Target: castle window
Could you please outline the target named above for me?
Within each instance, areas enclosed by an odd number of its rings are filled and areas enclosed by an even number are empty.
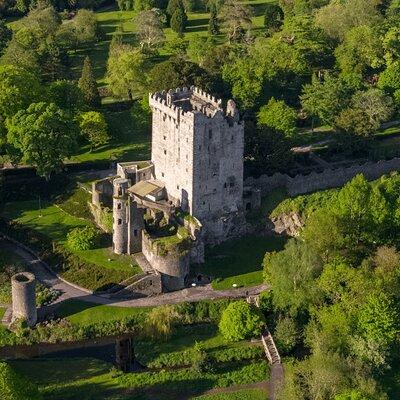
[[[122,224],[122,219],[118,219],[118,223],[117,221],[118,225],[120,225]]]
[[[167,150],[164,150],[164,154],[166,155],[167,154]]]
[[[163,136],[163,138],[165,141],[167,137],[165,136]]]
[[[209,129],[209,139],[212,139],[212,129]]]
[[[138,235],[138,230],[135,229],[134,232],[134,236],[137,237]]]
[[[120,203],[117,204],[117,209],[121,209],[122,208],[122,204]]]
[[[234,135],[231,135],[231,140],[234,140]]]
[[[122,194],[122,189],[120,186],[118,189],[118,196],[121,196]]]
[[[225,189],[227,187],[227,183],[225,181],[224,186]]]
[[[235,185],[235,184],[232,180],[230,183],[230,187],[234,187]]]
[[[177,187],[178,191],[180,187],[179,186],[178,184]]]
[[[199,150],[201,150],[201,145],[199,145]]]
[[[164,177],[164,172],[161,173],[162,177]]]
[[[207,202],[203,201],[203,205],[207,204],[205,203]]]

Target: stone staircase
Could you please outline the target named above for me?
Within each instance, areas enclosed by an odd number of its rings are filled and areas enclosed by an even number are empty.
[[[272,336],[267,328],[266,328],[262,334],[261,338],[267,358],[270,364],[272,365],[277,364],[281,364],[281,358]]]

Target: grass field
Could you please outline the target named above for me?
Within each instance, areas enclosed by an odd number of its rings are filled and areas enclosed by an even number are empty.
[[[195,266],[195,273],[208,275],[214,279],[212,283],[213,288],[221,290],[232,288],[233,283],[239,286],[253,286],[262,283],[262,262],[266,252],[282,250],[285,242],[285,238],[276,236],[262,236],[250,235],[239,239],[231,240],[206,250],[205,259],[205,265]]]
[[[137,308],[119,307],[103,305],[98,305],[83,301],[71,299],[63,302],[57,310],[56,313],[58,317],[68,319],[71,323],[84,326],[96,323],[101,323],[113,321],[121,319],[148,311],[151,308]]]
[[[56,206],[51,204],[43,204],[39,209],[39,203],[35,200],[15,202],[6,204],[2,215],[7,219],[16,221],[48,237],[52,240],[60,243],[64,245],[68,248],[66,241],[68,232],[77,227],[92,225],[90,221],[78,218],[66,213]],[[133,274],[140,271],[138,266],[132,266],[132,258],[128,256],[119,256],[113,253],[110,247],[103,247],[89,250],[79,251],[69,249],[79,256],[83,260],[105,268],[121,270],[129,272]]]
[[[235,392],[224,393],[209,395],[200,396],[195,398],[194,400],[267,400],[267,393],[261,389],[245,389],[243,390],[239,390]]]

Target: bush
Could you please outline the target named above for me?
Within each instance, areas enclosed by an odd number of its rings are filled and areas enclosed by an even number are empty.
[[[260,311],[246,302],[242,300],[240,301],[233,302],[223,311],[219,325],[220,331],[224,338],[231,341],[237,341],[252,337],[255,337],[260,335],[265,324],[264,317]]]
[[[89,250],[94,248],[96,244],[98,237],[97,231],[93,227],[87,226],[82,228],[80,227],[74,229],[69,232],[67,236],[67,242],[68,246],[73,250]]]

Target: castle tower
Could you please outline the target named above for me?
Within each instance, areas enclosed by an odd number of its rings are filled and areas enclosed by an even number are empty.
[[[150,95],[150,104],[153,113],[152,132],[152,156],[155,178],[164,182],[169,199],[202,222],[206,235],[213,231],[225,231],[223,220],[224,216],[231,215],[243,209],[243,163],[244,141],[244,124],[240,120],[237,108],[233,100],[229,100],[225,109],[221,101],[197,88],[191,87],[163,92]]]
[[[118,178],[113,181],[113,251],[117,254],[126,254],[128,249],[128,237],[129,203],[127,190],[129,186],[129,181],[126,179]]]
[[[138,207],[136,202],[129,198],[129,205],[128,240],[128,254],[133,254],[142,251],[142,232],[144,228],[144,209]]]
[[[25,272],[14,274],[11,279],[12,291],[12,320],[20,319],[24,319],[29,327],[36,325],[37,319],[36,299],[35,290],[36,283],[35,276],[31,273]]]

